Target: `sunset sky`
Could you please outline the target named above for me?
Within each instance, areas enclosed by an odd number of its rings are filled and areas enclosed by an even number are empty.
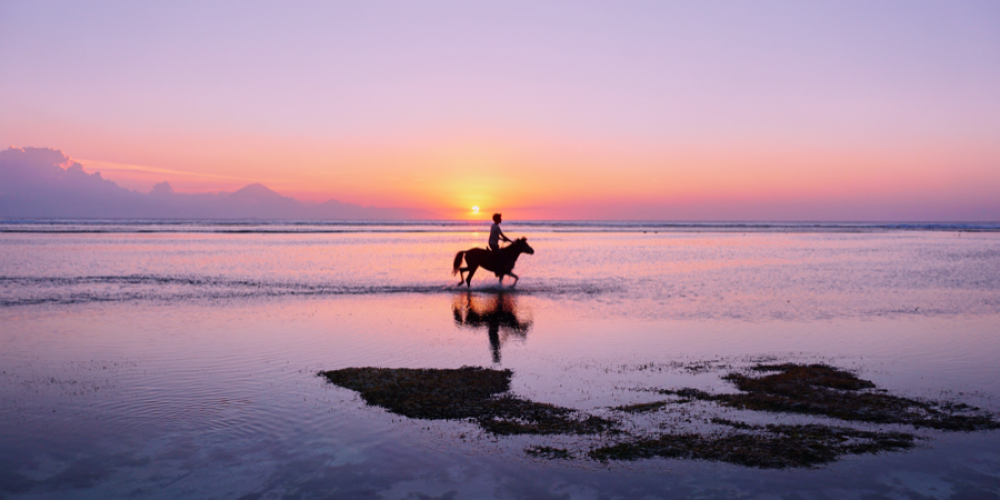
[[[449,218],[485,218],[499,210],[509,219],[826,220],[1000,220],[1000,2],[841,1],[819,2],[441,2],[57,2],[0,0],[0,147],[51,147],[123,186],[144,192],[165,179],[179,192],[232,191],[254,181],[299,199],[428,209]]]

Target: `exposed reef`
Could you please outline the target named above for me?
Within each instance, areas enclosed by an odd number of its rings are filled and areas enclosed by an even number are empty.
[[[656,401],[656,402],[632,404],[633,405],[626,405],[615,407],[612,409],[619,411],[630,413],[643,413],[657,410],[671,403],[670,401]]]
[[[903,424],[949,431],[974,431],[1000,428],[1000,423],[988,414],[968,405],[906,398],[877,391],[874,383],[857,377],[852,373],[822,364],[801,365],[797,364],[759,364],[750,368],[749,372],[768,373],[762,376],[752,376],[746,373],[731,373],[723,377],[743,392],[735,394],[712,394],[695,389],[665,390],[659,392],[686,398],[713,402],[730,407],[749,410],[820,415],[847,421],[857,421],[881,424]]]
[[[914,438],[912,434],[897,432],[872,432],[840,427],[820,425],[776,425],[756,426],[737,422],[732,427],[743,432],[723,432],[712,434],[687,433],[665,434],[655,438],[638,438],[590,450],[587,456],[597,460],[631,460],[656,457],[697,459],[719,461],[760,468],[779,468],[812,466],[835,461],[842,455],[872,453],[905,449],[913,446]],[[714,423],[722,423],[721,419],[715,419]]]
[[[368,404],[382,407],[392,412],[412,418],[427,419],[472,419],[486,431],[500,435],[525,434],[593,434],[611,430],[614,423],[605,419],[549,404],[533,402],[508,394],[512,372],[508,370],[496,370],[472,367],[464,367],[457,369],[416,369],[350,368],[319,373],[333,384],[357,391]]]
[[[560,459],[567,460],[572,458],[571,452],[563,448],[558,448],[546,446],[531,446],[525,449],[525,453],[532,457],[551,459]]]
[[[699,401],[743,410],[803,414],[877,425],[898,424],[949,431],[971,431],[1000,428],[1000,423],[989,413],[964,404],[912,399],[887,394],[872,383],[844,370],[821,364],[756,364],[742,372],[732,372],[721,377],[739,389],[739,393],[715,394],[695,389],[660,389],[655,391],[672,399],[612,407],[611,417],[601,417],[562,407],[523,399],[509,393],[512,371],[469,367],[454,369],[417,369],[349,368],[318,373],[330,382],[358,392],[367,403],[410,418],[471,420],[493,435],[543,435],[564,434],[586,436],[597,444],[588,449],[572,451],[538,444],[524,449],[529,456],[548,459],[633,460],[657,457],[719,461],[759,468],[810,467],[832,462],[845,455],[898,451],[914,447],[917,435],[897,430],[867,430],[817,423],[799,424],[755,424],[718,418],[705,420],[700,431],[676,428],[671,432],[654,434],[625,432],[625,421],[640,414],[655,416],[660,412],[683,411],[683,406]]]

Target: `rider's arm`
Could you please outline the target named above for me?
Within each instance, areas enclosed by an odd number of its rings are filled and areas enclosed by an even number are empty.
[[[499,235],[502,240],[506,242],[510,242],[513,241],[509,239],[502,231],[499,231]]]

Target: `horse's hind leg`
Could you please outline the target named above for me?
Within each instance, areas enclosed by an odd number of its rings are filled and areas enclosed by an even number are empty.
[[[468,274],[465,280],[467,287],[471,288],[471,280],[475,272],[478,268],[478,266],[470,266],[468,269]]]
[[[460,286],[465,280],[465,274],[468,270],[468,268],[461,268],[459,269],[460,275],[460,280],[458,284],[456,285]]]

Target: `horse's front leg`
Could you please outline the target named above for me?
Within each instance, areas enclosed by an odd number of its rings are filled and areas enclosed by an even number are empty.
[[[519,277],[515,274],[511,272],[509,273],[507,273],[515,279],[515,280],[511,285],[512,288],[515,287],[519,279]]]

